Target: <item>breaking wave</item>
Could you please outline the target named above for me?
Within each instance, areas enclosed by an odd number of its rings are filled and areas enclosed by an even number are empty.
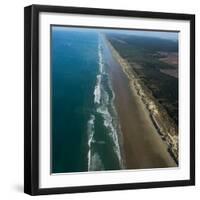
[[[88,171],[90,171],[91,161],[91,146],[94,139],[93,140],[94,134],[94,126],[95,116],[93,115],[91,115],[87,125],[88,141]]]
[[[118,136],[118,131],[120,131],[118,127],[117,114],[114,105],[114,97],[115,99],[114,93],[111,87],[109,87],[112,93],[112,98],[110,99],[108,94],[105,90],[103,86],[102,87],[102,101],[101,105],[97,107],[97,113],[100,113],[103,118],[104,122],[103,122],[108,131],[108,133],[113,142],[114,146],[113,147],[118,159],[119,163],[121,167],[123,166],[123,162],[122,161],[120,148]],[[110,83],[109,85],[111,86]]]
[[[119,123],[117,117],[117,113],[114,104],[115,95],[113,90],[109,76],[106,72],[105,69],[105,62],[104,64],[102,49],[101,42],[99,39],[98,47],[99,71],[96,77],[96,83],[93,94],[94,94],[94,103],[96,108],[95,112],[101,116],[103,120],[103,125],[106,129],[111,140],[113,145],[113,149],[117,157],[117,159],[121,168],[123,167],[123,163],[122,159],[121,154],[119,139],[118,137],[121,132],[120,133]],[[104,169],[104,167],[101,159],[98,153],[96,152],[92,152],[92,144],[97,143],[99,142],[94,140],[95,129],[94,131],[95,121],[95,116],[91,115],[89,120],[88,121],[88,171],[100,170]]]
[[[91,162],[89,171],[96,171],[102,169],[100,170],[104,170],[104,166],[100,157],[98,153],[96,152],[95,151],[91,158]]]
[[[100,104],[101,92],[101,87],[100,89],[101,85],[101,75],[97,75],[97,83],[95,87],[94,94],[94,103]]]

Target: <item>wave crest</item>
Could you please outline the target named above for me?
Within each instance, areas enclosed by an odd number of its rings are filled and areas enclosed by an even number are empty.
[[[97,75],[97,81],[94,91],[94,103],[100,104],[101,96],[101,75],[99,75],[101,74]]]
[[[87,125],[88,141],[88,171],[90,170],[91,164],[91,150],[92,152],[91,147],[92,143],[94,139],[93,140],[94,134],[94,126],[95,116],[91,114],[90,116],[90,120],[89,118]]]
[[[108,75],[105,70],[105,62],[104,64],[101,42],[99,39],[98,49],[99,65],[99,71],[96,77],[96,83],[93,94],[94,94],[94,103],[96,107],[96,113],[100,114],[103,120],[103,124],[102,125],[106,128],[108,135],[108,136],[111,140],[113,144],[113,151],[116,156],[119,163],[120,168],[123,168],[123,161],[122,161],[120,145],[118,136],[121,132],[118,123],[118,119],[117,114],[114,103],[115,96],[114,92],[112,88],[110,77]],[[104,170],[104,166],[99,154],[91,148],[94,143],[97,144],[105,144],[105,141],[101,141],[98,143],[99,141],[95,141],[94,137],[95,131],[95,117],[92,113],[88,122],[88,171]]]

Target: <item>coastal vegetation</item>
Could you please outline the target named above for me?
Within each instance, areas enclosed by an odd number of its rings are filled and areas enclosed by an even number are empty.
[[[151,90],[153,95],[158,101],[167,111],[170,116],[175,122],[178,126],[178,79],[174,77],[162,72],[162,70],[173,69],[177,69],[177,65],[175,66],[163,61],[159,58],[167,57],[160,52],[178,52],[178,45],[177,41],[173,41],[156,38],[151,38],[138,36],[117,34],[107,34],[107,37],[113,46],[119,53],[132,67],[144,84]]]
[[[108,34],[106,38],[110,44],[113,53],[123,68],[130,81],[130,86],[135,88],[149,111],[151,119],[162,138],[167,144],[169,153],[170,153],[178,165],[178,95],[178,79],[174,76],[163,72],[162,70],[178,70],[178,63],[174,62],[174,55],[178,55],[178,45],[176,41],[171,41],[155,38],[151,38],[135,36]],[[172,63],[167,57],[173,55]]]

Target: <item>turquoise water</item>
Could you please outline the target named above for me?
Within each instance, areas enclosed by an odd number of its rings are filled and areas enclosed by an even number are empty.
[[[108,71],[109,65],[106,63],[104,47],[105,44],[99,30],[63,27],[52,26],[51,31],[51,120],[51,139],[52,143],[51,156],[52,173],[78,172],[121,169],[123,165],[121,157],[121,148],[119,138],[121,133],[116,110],[114,104],[115,95],[112,89],[112,85]]]

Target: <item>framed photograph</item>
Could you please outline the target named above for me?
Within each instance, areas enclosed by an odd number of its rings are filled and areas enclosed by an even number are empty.
[[[25,92],[24,173],[24,191],[31,195],[84,192],[179,186],[194,185],[195,181],[195,16],[190,14],[183,14],[103,9],[35,5],[25,7]]]

